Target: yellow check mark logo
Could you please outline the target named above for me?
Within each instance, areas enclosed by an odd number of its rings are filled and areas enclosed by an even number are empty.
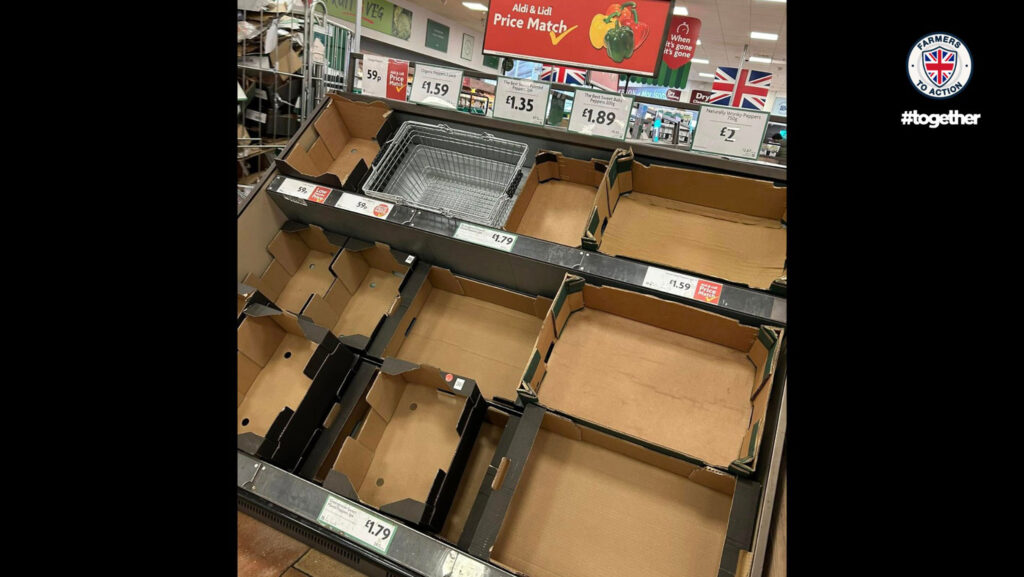
[[[558,45],[566,36],[577,28],[578,28],[578,25],[575,25],[570,28],[561,34],[556,36],[554,32],[549,32],[550,37],[552,45]]]
[[[404,85],[400,86],[395,87],[395,90],[398,92],[404,91],[403,90],[407,87]]]

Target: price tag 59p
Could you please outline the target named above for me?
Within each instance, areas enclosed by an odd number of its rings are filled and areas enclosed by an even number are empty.
[[[411,93],[410,100],[417,103],[449,108],[457,109],[458,97],[461,91],[463,80],[463,74],[461,70],[417,64]]]
[[[499,77],[497,82],[494,109],[494,117],[539,125],[543,125],[545,120],[550,84],[528,80],[503,77]]]
[[[386,97],[386,77],[388,69],[388,58],[382,56],[366,54],[363,58],[363,68],[362,91],[365,94],[376,97]]]
[[[623,140],[625,136],[633,103],[633,97],[611,93],[580,89],[576,89],[568,130],[574,132]]]

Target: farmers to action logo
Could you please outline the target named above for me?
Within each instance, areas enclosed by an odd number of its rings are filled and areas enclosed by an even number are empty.
[[[911,49],[908,57],[907,68],[910,81],[921,94],[934,99],[944,99],[955,95],[966,86],[973,71],[973,65],[970,53],[961,40],[954,36],[942,33],[932,33],[918,40]]]

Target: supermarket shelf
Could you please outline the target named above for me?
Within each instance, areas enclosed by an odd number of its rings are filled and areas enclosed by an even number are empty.
[[[519,235],[509,252],[475,244],[454,237],[461,220],[398,205],[383,220],[332,206],[344,193],[334,188],[323,204],[302,200],[276,192],[285,178],[274,167],[268,174],[267,186],[255,193],[269,193],[288,218],[320,226],[330,231],[361,239],[379,241],[455,272],[526,293],[553,297],[567,271],[582,276],[592,283],[628,289],[691,305],[731,317],[749,324],[767,324],[782,326],[786,325],[786,299],[771,294],[687,273],[698,280],[709,280],[721,285],[721,295],[717,305],[642,286],[650,265]],[[366,199],[374,204],[380,201]]]
[[[443,122],[453,127],[464,126],[472,130],[484,129],[489,132],[504,133],[505,137],[527,142],[531,147],[531,155],[535,148],[550,148],[550,142],[558,143],[556,148],[567,156],[584,159],[595,157],[608,157],[614,148],[632,148],[636,159],[645,164],[655,163],[670,166],[694,169],[712,169],[716,172],[767,179],[779,184],[785,184],[787,171],[784,166],[760,162],[751,162],[730,158],[697,153],[666,146],[635,143],[569,132],[565,129],[545,126],[537,126],[395,100],[387,100],[344,91],[343,96],[351,100],[367,102],[382,100],[398,113],[398,120],[403,121],[414,117],[422,121]]]

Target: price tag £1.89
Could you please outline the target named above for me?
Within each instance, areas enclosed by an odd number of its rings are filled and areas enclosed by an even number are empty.
[[[573,132],[622,140],[626,134],[633,102],[633,97],[612,93],[580,89],[576,89],[568,128],[568,132]]]
[[[718,154],[756,160],[759,154],[769,118],[768,112],[709,105],[701,105],[697,118],[697,123],[691,147],[691,151]]]
[[[550,84],[523,79],[499,77],[497,81],[496,94],[494,104],[494,117],[538,125],[544,125],[550,88]]]
[[[409,99],[417,103],[453,109],[457,108],[458,98],[461,91],[463,80],[463,74],[461,70],[417,64],[415,70],[414,79]]]

